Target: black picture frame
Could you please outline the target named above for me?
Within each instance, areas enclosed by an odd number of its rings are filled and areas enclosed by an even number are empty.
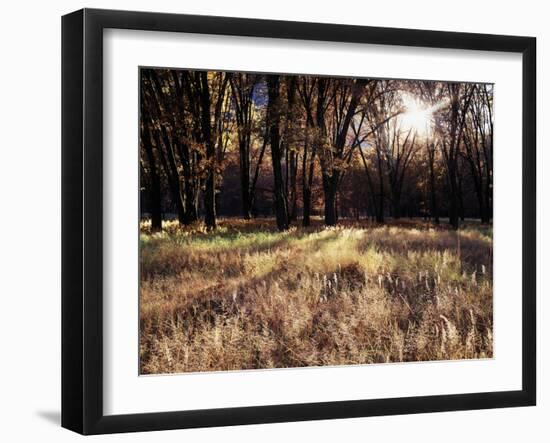
[[[524,37],[400,29],[204,16],[84,9],[64,16],[62,20],[62,426],[83,434],[95,434],[310,420],[524,406],[536,405],[536,124],[536,38]],[[523,223],[522,242],[522,389],[516,391],[467,393],[463,394],[262,406],[121,415],[104,415],[103,408],[102,270],[103,266],[103,149],[102,144],[103,126],[103,30],[107,28],[309,40],[434,48],[447,48],[522,53],[523,78],[522,83],[522,167]]]

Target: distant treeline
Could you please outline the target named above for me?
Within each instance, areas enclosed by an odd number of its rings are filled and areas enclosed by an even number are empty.
[[[174,213],[183,226],[202,219],[208,229],[216,229],[216,216],[239,216],[247,219],[257,216],[275,216],[278,228],[284,230],[296,222],[308,227],[312,215],[322,215],[326,225],[336,225],[340,217],[370,217],[382,224],[387,217],[425,217],[439,224],[439,217],[447,217],[455,229],[465,216],[489,223],[492,217],[493,143],[493,86],[486,84],[340,78],[305,75],[281,75],[142,68],[140,72],[140,155],[141,213],[151,217],[153,230],[159,230],[165,214]]]

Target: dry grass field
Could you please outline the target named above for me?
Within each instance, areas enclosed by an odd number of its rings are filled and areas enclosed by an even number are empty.
[[[492,273],[492,232],[490,227],[466,223],[459,232],[410,221],[381,226],[343,221],[339,227],[327,229],[318,224],[307,229],[295,228],[285,232],[275,232],[273,219],[249,220],[221,219],[219,230],[208,234],[199,226],[186,229],[178,228],[176,223],[164,222],[162,233],[150,234],[148,223],[142,223],[140,245],[140,373],[145,374],[253,369],[458,359],[491,358],[493,354]]]

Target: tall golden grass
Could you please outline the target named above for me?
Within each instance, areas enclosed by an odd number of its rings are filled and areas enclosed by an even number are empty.
[[[493,354],[492,281],[492,233],[490,228],[471,224],[458,232],[432,228],[417,221],[390,226],[348,223],[336,228],[324,229],[319,225],[308,229],[296,228],[283,233],[274,231],[272,220],[222,220],[216,232],[206,233],[200,225],[181,230],[175,223],[165,223],[162,233],[151,234],[148,223],[142,223],[140,245],[140,372],[145,374],[337,365],[459,359],[491,358]]]

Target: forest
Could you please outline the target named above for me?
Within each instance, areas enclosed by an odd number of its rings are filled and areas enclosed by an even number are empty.
[[[176,218],[182,226],[202,219],[208,231],[215,228],[219,216],[238,216],[249,219],[259,216],[274,216],[280,231],[297,222],[308,227],[312,216],[321,215],[327,226],[336,225],[340,217],[371,218],[382,224],[387,218],[420,217],[438,223],[443,216],[455,230],[465,218],[476,218],[487,224],[492,219],[493,85],[420,81],[336,78],[301,75],[281,75],[152,69],[141,69],[140,125],[141,167],[141,212],[150,216],[153,230],[160,230],[162,219]]]
[[[139,111],[140,191],[140,374],[398,362],[492,357],[493,85],[481,83],[338,77],[153,68],[140,68]]]

